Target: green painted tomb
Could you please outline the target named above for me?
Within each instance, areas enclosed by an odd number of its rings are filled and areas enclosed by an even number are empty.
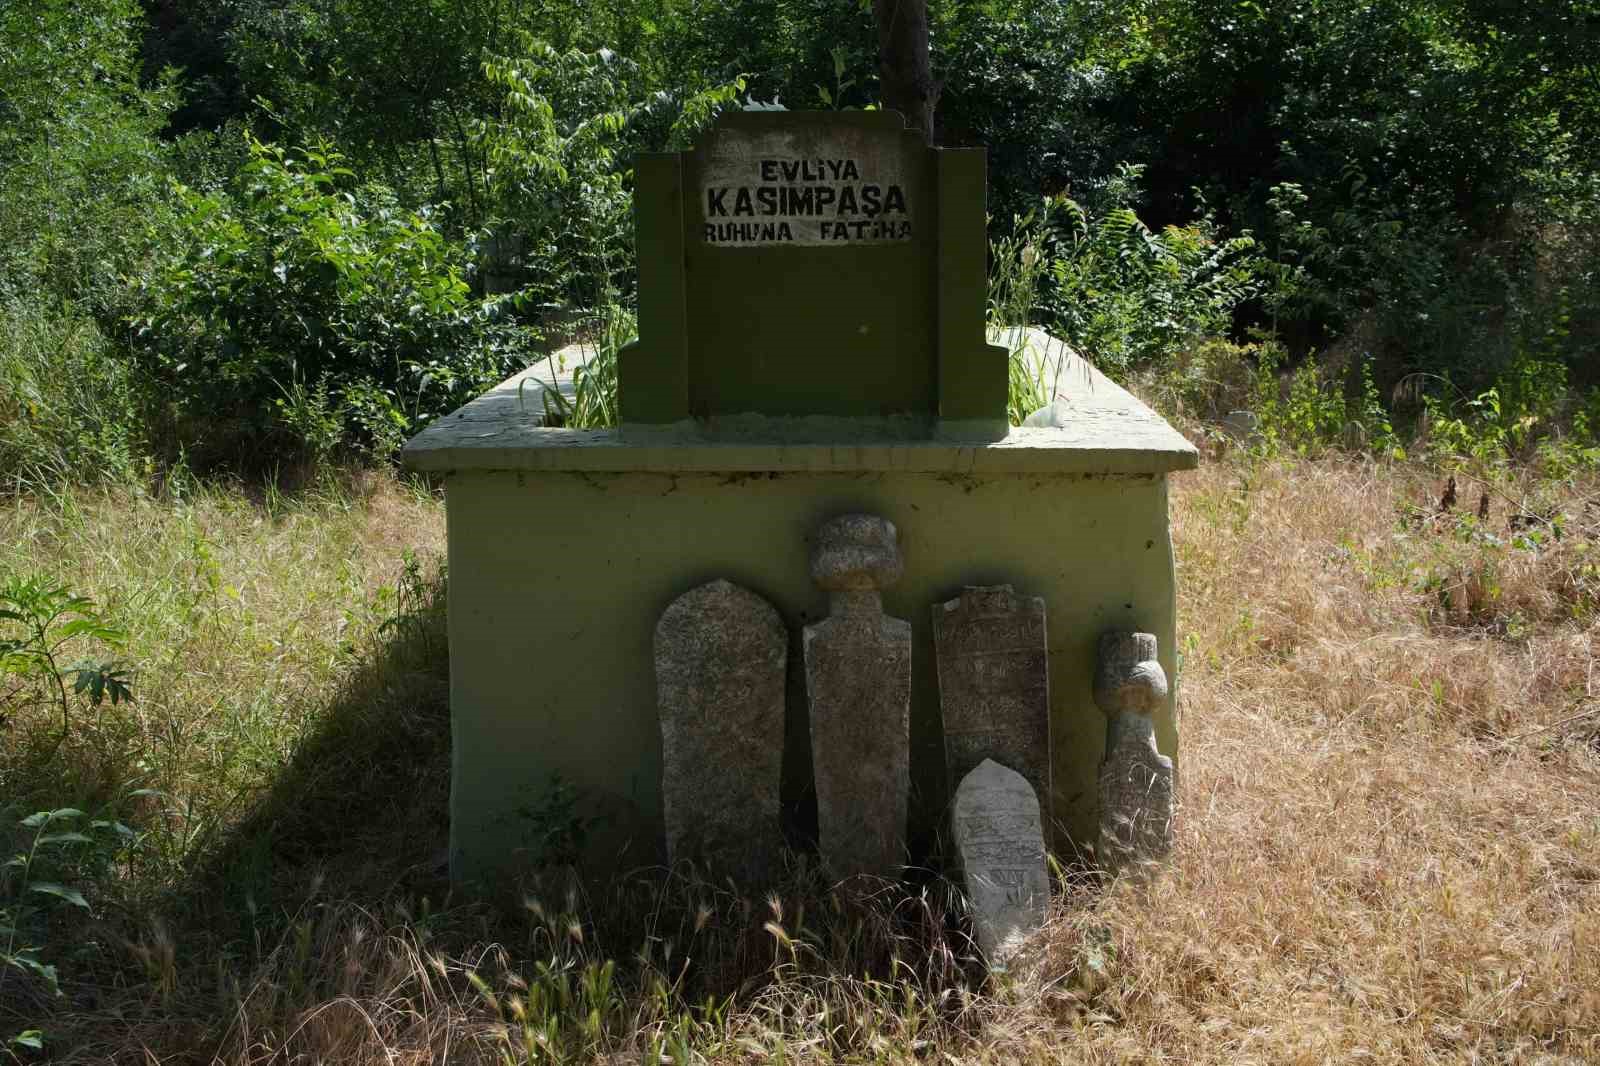
[[[840,514],[878,514],[896,526],[905,573],[883,596],[883,611],[911,623],[909,840],[929,842],[956,782],[947,781],[931,610],[973,586],[1011,585],[1019,597],[1042,597],[1048,612],[1049,795],[1040,797],[1047,837],[1059,852],[1098,839],[1098,776],[1108,728],[1093,692],[1099,636],[1109,628],[1154,634],[1162,669],[1176,680],[1175,580],[1168,526],[1168,474],[1196,465],[1195,448],[1136,399],[1037,330],[1012,337],[1021,358],[1053,365],[1058,403],[1037,425],[1006,429],[1007,351],[984,334],[986,263],[983,151],[929,149],[891,113],[759,113],[726,115],[687,153],[647,156],[638,161],[639,339],[619,355],[621,427],[587,431],[541,426],[537,370],[525,371],[418,434],[402,453],[407,467],[444,477],[448,509],[450,682],[453,736],[451,859],[454,876],[472,881],[537,864],[555,780],[574,790],[595,869],[631,868],[665,860],[661,743],[653,638],[664,610],[691,589],[726,579],[772,604],[790,637],[781,798],[789,825],[804,827],[813,782],[800,632],[829,614],[829,596],[812,581],[807,556],[818,529]],[[1177,757],[1175,699],[1164,693],[1150,717],[1160,753]]]

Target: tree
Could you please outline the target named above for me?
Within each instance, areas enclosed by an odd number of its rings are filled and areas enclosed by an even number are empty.
[[[880,80],[884,107],[902,112],[911,128],[920,130],[926,140],[933,141],[933,118],[940,89],[931,74],[928,20],[926,0],[874,0],[874,12],[878,36]]]

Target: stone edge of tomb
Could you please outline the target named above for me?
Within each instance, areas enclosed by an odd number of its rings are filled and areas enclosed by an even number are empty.
[[[1001,331],[990,338],[1015,351],[1053,385],[1053,394],[1065,404],[1061,425],[1013,428],[1000,440],[958,440],[907,419],[869,420],[744,416],[721,420],[711,432],[694,423],[582,431],[541,426],[549,367],[536,363],[418,433],[402,450],[402,465],[414,471],[660,472],[665,473],[766,472],[814,473],[872,471],[976,476],[990,474],[1160,474],[1197,467],[1197,449],[1162,418],[1059,341],[1038,329]]]

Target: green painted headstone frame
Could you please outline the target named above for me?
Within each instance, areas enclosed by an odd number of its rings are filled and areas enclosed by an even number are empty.
[[[788,439],[837,434],[842,422],[907,439],[999,440],[1006,435],[1007,350],[985,341],[987,247],[984,150],[931,148],[893,111],[862,112],[734,112],[721,117],[690,152],[643,155],[636,164],[635,219],[639,268],[639,339],[619,354],[619,399],[623,436],[647,438],[666,430],[675,435]]]

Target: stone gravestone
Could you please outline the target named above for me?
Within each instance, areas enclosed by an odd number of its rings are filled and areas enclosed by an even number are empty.
[[[875,515],[847,515],[828,522],[818,532],[811,556],[812,579],[830,593],[830,616],[804,629],[803,642],[818,812],[819,848],[823,862],[839,878],[859,874],[892,878],[903,864],[909,788],[909,711],[912,631],[909,622],[883,615],[881,590],[899,580],[903,570],[893,524]]]
[[[789,439],[873,433],[902,438],[1000,439],[1006,432],[1007,350],[985,341],[986,255],[984,153],[980,150],[931,148],[892,111],[864,112],[736,112],[723,115],[690,152],[642,155],[636,165],[635,213],[639,271],[639,340],[619,355],[619,396],[624,438],[649,439],[665,426],[699,435]]]
[[[1170,852],[1173,838],[1173,762],[1157,750],[1153,717],[1167,705],[1168,682],[1157,657],[1157,637],[1148,633],[1113,631],[1101,636],[1094,688],[1095,702],[1108,717],[1106,753],[1099,769],[1100,829],[1099,858],[1110,872],[1140,860],[1156,859]]]
[[[1038,799],[1023,775],[987,758],[961,780],[952,805],[952,833],[964,875],[975,937],[981,952],[992,966],[1003,965],[1027,936],[1042,925],[1046,917],[1050,893]]]
[[[1042,597],[1018,597],[1011,585],[965,588],[961,597],[933,606],[933,626],[948,778],[952,787],[981,762],[992,758],[1020,772],[1048,809],[1051,790],[1048,667],[1045,606]]]
[[[663,809],[669,860],[696,859],[715,872],[732,874],[743,884],[758,884],[774,874],[780,842],[779,791],[784,729],[787,633],[778,612],[760,596],[725,580],[717,580],[683,593],[665,609],[655,629],[654,648],[663,759]]]

